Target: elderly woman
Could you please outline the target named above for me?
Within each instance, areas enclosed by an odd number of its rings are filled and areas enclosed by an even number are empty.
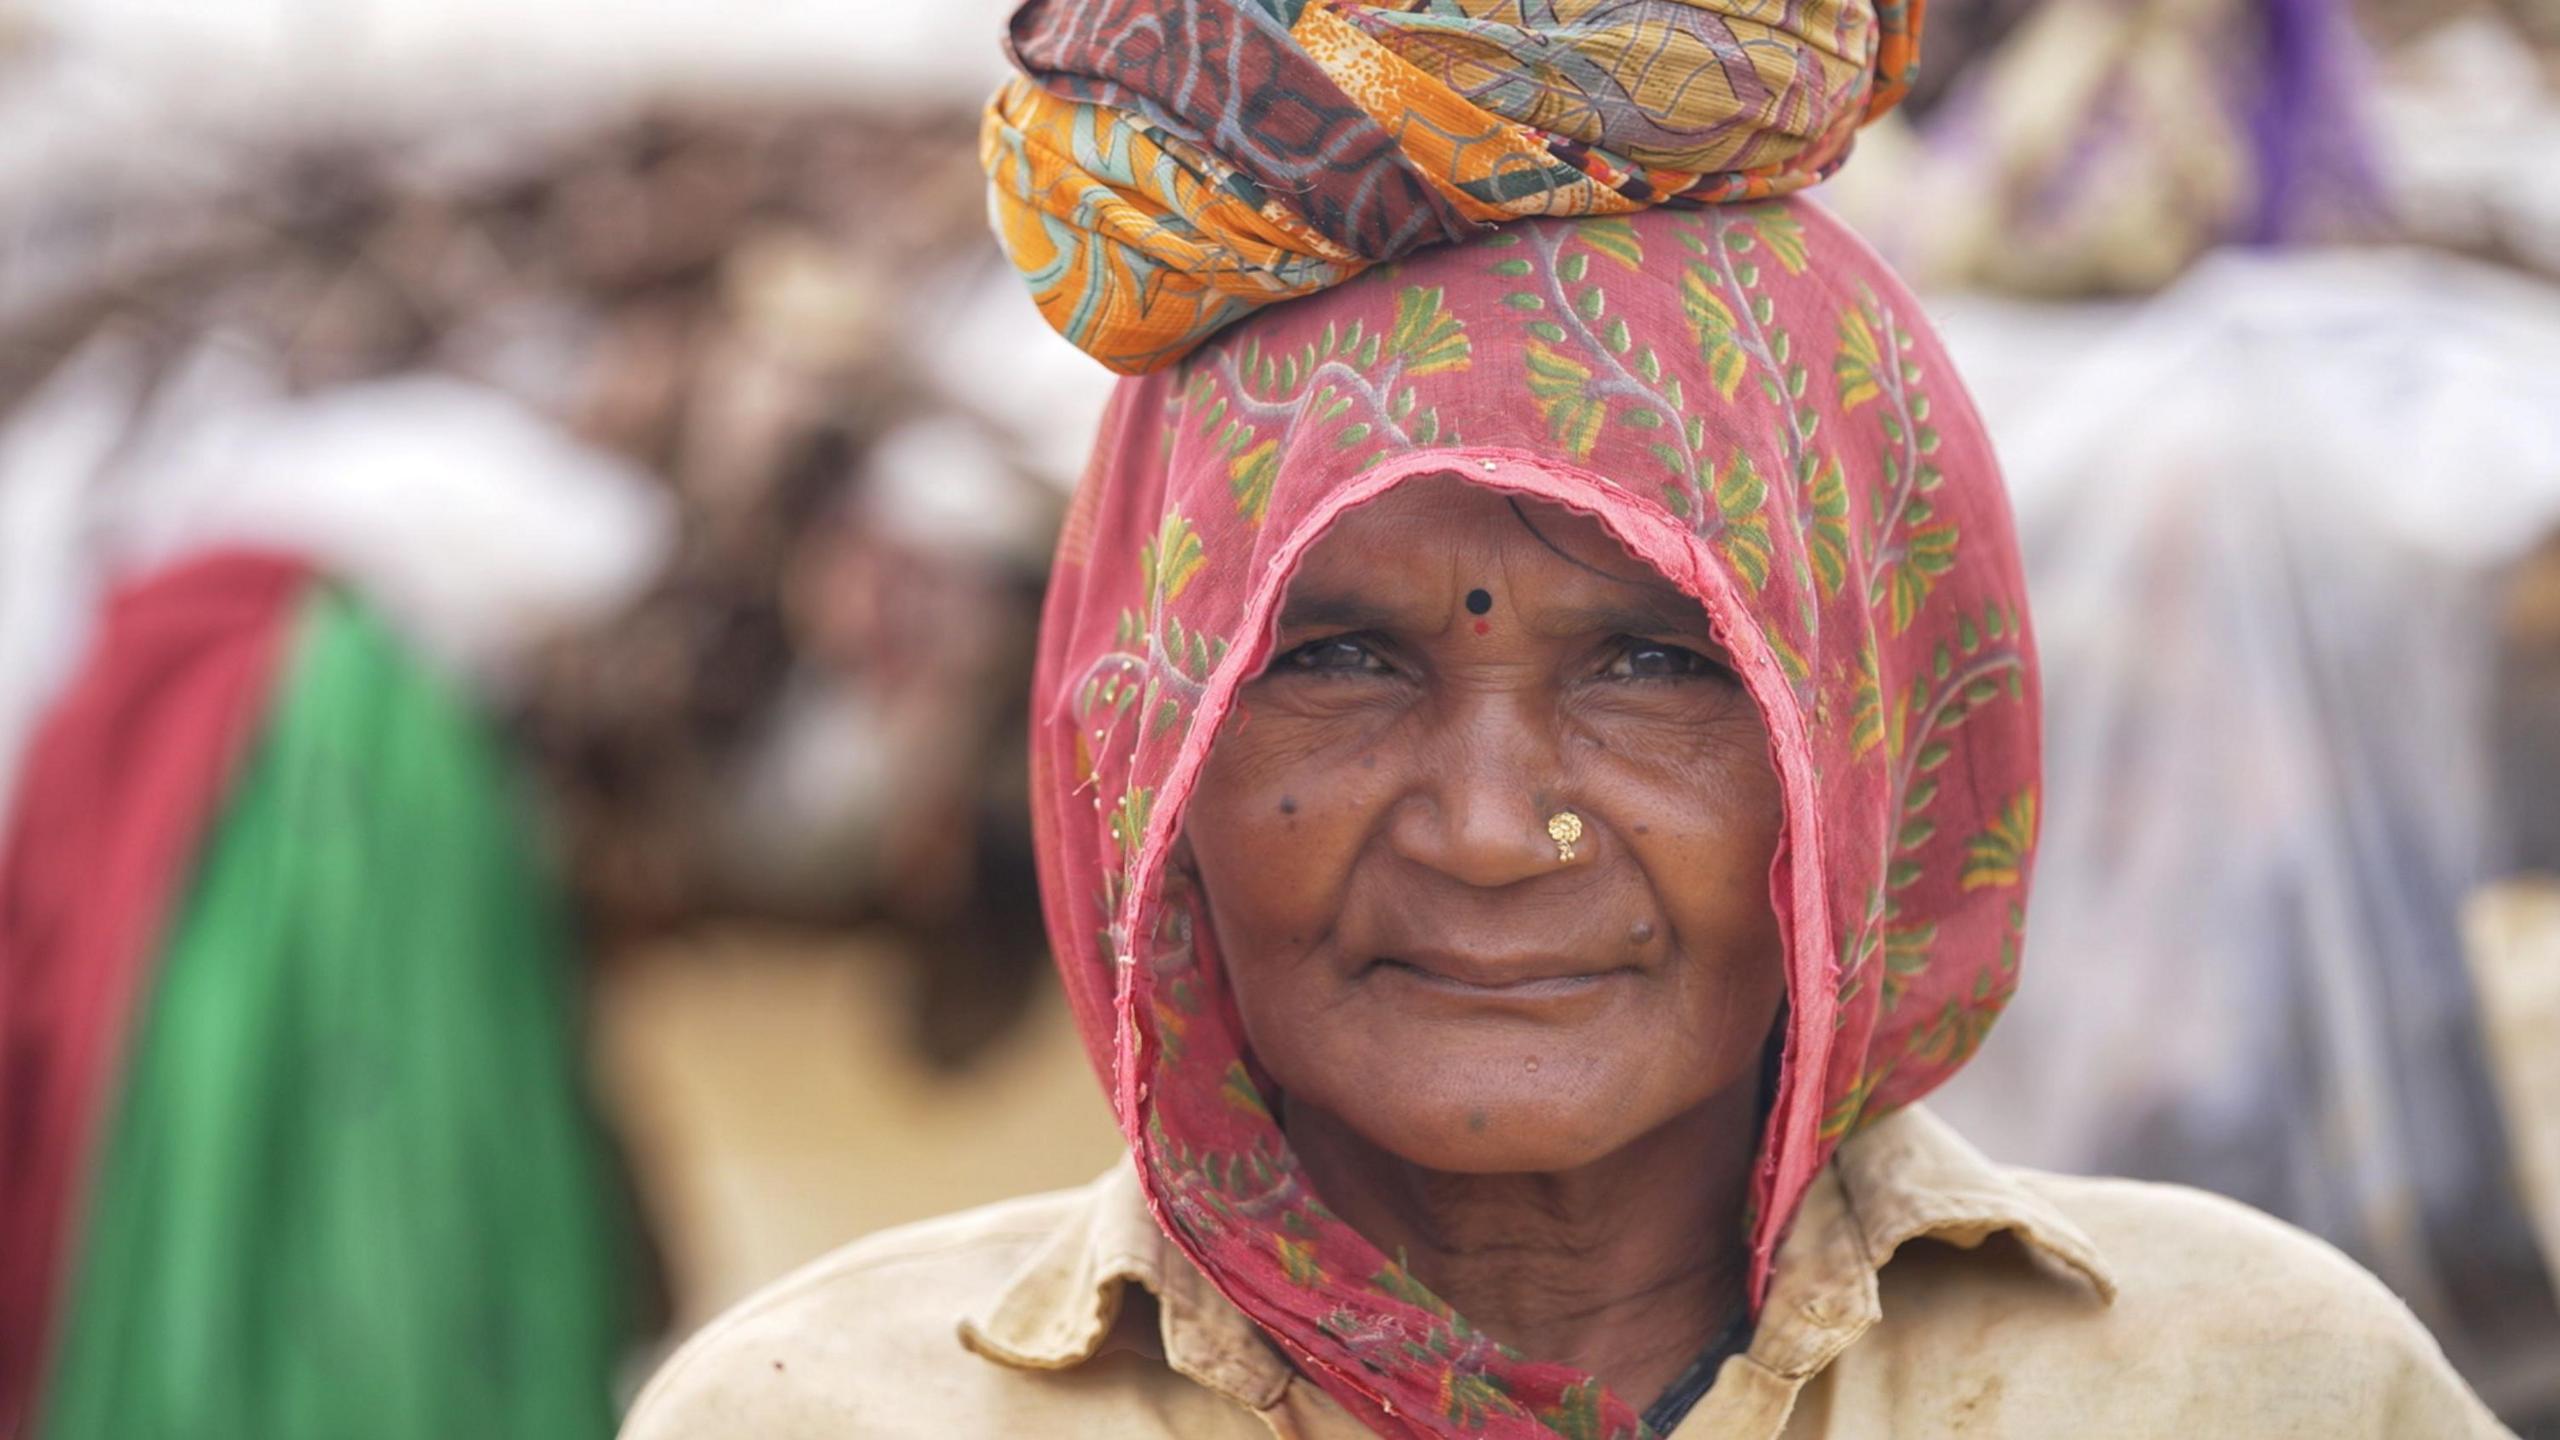
[[[2320,1243],[2226,1201],[2162,1187],[2017,1173],[1989,1163],[1914,1104],[1970,1056],[2014,985],[2037,812],[2037,674],[2009,518],[1985,435],[1913,301],[1856,240],[1807,203],[1529,220],[1402,259],[1222,330],[1215,274],[1185,316],[1150,335],[1106,313],[1131,295],[1088,291],[1089,348],[1131,362],[1064,530],[1044,624],[1033,773],[1046,900],[1061,971],[1131,1153],[1095,1184],[870,1237],[746,1304],[669,1363],[629,1421],[629,1440],[925,1436],[1318,1437],[2437,1436],[2502,1434],[2394,1297]]]

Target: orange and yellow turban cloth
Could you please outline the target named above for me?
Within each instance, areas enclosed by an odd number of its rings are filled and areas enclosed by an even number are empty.
[[[1859,125],[1893,105],[1915,73],[1924,0],[1025,0],[1009,22],[1009,48],[1021,72],[991,101],[981,137],[996,232],[1050,325],[1118,372],[1141,373],[1174,362],[1221,327],[1262,306],[1333,286],[1366,268],[1516,217],[1620,214],[1652,206],[1761,199],[1805,187],[1840,165]]]

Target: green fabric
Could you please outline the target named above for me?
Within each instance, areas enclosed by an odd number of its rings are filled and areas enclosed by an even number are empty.
[[[569,1440],[611,1435],[610,1371],[623,1330],[616,1282],[620,1210],[580,1095],[567,930],[532,853],[501,756],[465,706],[348,598],[316,586],[299,622],[284,693],[201,857],[139,1030],[92,1200],[40,1433],[52,1440]]]

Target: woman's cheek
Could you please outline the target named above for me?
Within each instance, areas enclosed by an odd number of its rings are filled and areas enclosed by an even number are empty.
[[[1231,948],[1241,943],[1259,948],[1269,938],[1258,932],[1293,921],[1285,912],[1314,892],[1309,871],[1321,847],[1308,843],[1333,813],[1326,790],[1308,763],[1298,724],[1265,708],[1223,737],[1203,774],[1186,825],[1204,877],[1218,896],[1225,929],[1253,932],[1221,936]]]
[[[1643,794],[1667,800],[1677,796],[1679,814],[1671,818],[1677,832],[1708,840],[1773,835],[1783,809],[1766,730],[1754,715],[1735,715],[1713,707],[1675,724],[1628,725],[1610,739],[1609,753],[1628,769],[1624,781]]]

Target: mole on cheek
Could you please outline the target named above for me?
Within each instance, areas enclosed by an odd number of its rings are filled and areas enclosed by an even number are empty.
[[[1470,1131],[1474,1133],[1482,1133],[1488,1129],[1490,1121],[1489,1112],[1479,1109],[1471,1112],[1468,1118],[1468,1126]]]
[[[1639,946],[1648,943],[1655,937],[1656,931],[1654,925],[1649,920],[1639,920],[1630,927],[1628,938],[1630,944]]]
[[[1293,816],[1298,813],[1298,804],[1293,797],[1284,795],[1279,801],[1278,806],[1279,813],[1285,816]]]

